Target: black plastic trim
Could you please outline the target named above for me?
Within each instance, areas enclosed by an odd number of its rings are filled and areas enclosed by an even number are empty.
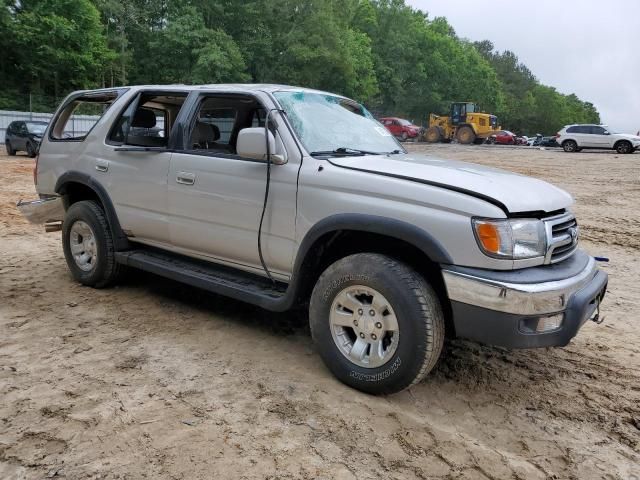
[[[414,225],[406,222],[386,217],[364,214],[337,214],[325,218],[317,223],[307,232],[299,248],[294,269],[294,275],[313,243],[324,234],[334,231],[347,230],[374,233],[406,241],[424,252],[434,263],[449,264],[454,262],[442,244],[429,233]]]
[[[378,175],[424,184],[468,195],[485,201],[496,206],[505,212],[505,214],[509,214],[508,208],[501,202],[493,198],[474,191],[442,183],[395,174],[387,172],[382,172],[359,168],[346,166],[335,163],[328,159],[327,161],[336,167]]]
[[[64,195],[67,193],[66,189],[69,184],[76,183],[84,185],[94,191],[100,200],[104,208],[110,227],[116,251],[126,250],[131,246],[120,225],[112,202],[106,190],[96,179],[85,173],[77,171],[67,171],[58,178],[54,191],[60,195]]]
[[[278,310],[277,305],[281,303],[287,287],[285,283],[279,282],[275,285],[263,277],[237,269],[149,247],[143,247],[139,249],[116,253],[116,261],[122,264],[143,270],[205,290],[259,306],[271,310]]]

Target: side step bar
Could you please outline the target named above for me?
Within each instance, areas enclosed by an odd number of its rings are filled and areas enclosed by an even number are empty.
[[[278,282],[274,285],[269,280],[253,274],[179,255],[167,253],[153,249],[139,249],[127,251],[116,252],[116,262],[146,271],[215,293],[253,304],[269,310],[278,311],[286,310],[292,302],[287,296],[288,291],[286,283]]]

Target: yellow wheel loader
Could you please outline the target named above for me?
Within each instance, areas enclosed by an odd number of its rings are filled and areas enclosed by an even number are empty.
[[[450,107],[450,112],[448,116],[442,116],[431,113],[429,119],[429,126],[424,134],[424,140],[430,143],[445,142],[450,142],[455,139],[461,144],[482,143],[491,135],[501,130],[496,116],[488,113],[482,113],[475,103],[467,102],[453,102]]]

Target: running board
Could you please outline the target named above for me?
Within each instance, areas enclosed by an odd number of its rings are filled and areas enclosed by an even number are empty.
[[[115,258],[118,263],[139,269],[168,278],[208,291],[253,304],[270,310],[281,311],[286,310],[290,303],[286,295],[287,291],[287,284],[281,282],[271,283],[268,279],[246,272],[180,255],[168,253],[154,249],[145,249],[115,252]]]

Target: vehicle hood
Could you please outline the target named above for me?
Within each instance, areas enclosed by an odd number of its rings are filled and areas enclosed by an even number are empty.
[[[544,181],[499,169],[461,161],[447,160],[416,154],[401,154],[397,155],[377,155],[331,158],[330,162],[336,166],[428,184],[463,193],[486,200],[499,206],[510,213],[531,212],[538,211],[551,212],[569,207],[573,202],[573,198],[566,192]]]

